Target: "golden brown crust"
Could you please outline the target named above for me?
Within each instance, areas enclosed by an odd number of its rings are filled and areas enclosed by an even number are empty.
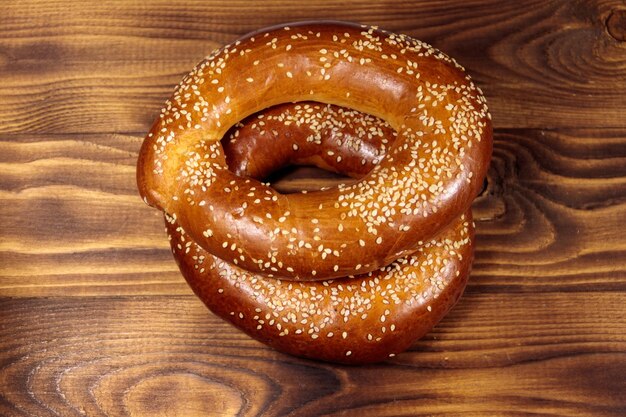
[[[183,274],[194,291],[212,311],[253,337],[283,352],[310,358],[349,364],[377,362],[403,351],[435,325],[460,297],[467,281],[473,250],[473,228],[469,212],[457,220],[435,239],[415,249],[413,253],[379,270],[358,276],[326,281],[298,282],[273,279],[247,271],[220,259],[201,248],[172,217],[165,217],[172,250]],[[230,168],[244,176],[262,177],[274,168],[288,162],[299,163],[302,159],[319,166],[329,165],[331,169],[344,174],[350,172],[357,178],[366,173],[385,152],[388,139],[384,135],[394,136],[381,121],[354,111],[328,107],[315,103],[283,105],[265,111],[239,124],[224,145]],[[304,112],[310,116],[301,123],[291,123],[301,117]],[[338,158],[325,159],[329,148]],[[311,137],[318,138],[321,144],[310,146]],[[288,144],[296,144],[297,150],[285,145],[284,138],[289,138]],[[260,157],[261,165],[250,163],[256,157]],[[381,128],[380,134],[371,134],[376,128]],[[272,140],[274,133],[280,140]]]
[[[473,255],[473,226],[469,212],[449,227],[438,237],[427,243],[411,255],[401,259],[380,270],[354,277],[327,281],[297,282],[272,279],[245,271],[210,254],[195,243],[171,217],[166,223],[173,253],[182,273],[193,290],[211,311],[258,340],[286,353],[309,358],[348,364],[360,364],[381,361],[402,352],[439,322],[460,297],[466,285]]]
[[[249,35],[209,56],[185,78],[157,120],[142,147],[138,165],[138,184],[144,200],[175,217],[195,241],[210,253],[253,271],[305,280],[345,276],[355,272],[355,264],[362,263],[362,270],[373,271],[412,251],[420,241],[426,241],[467,210],[481,187],[491,152],[491,124],[483,96],[458,64],[437,50],[421,42],[368,27],[339,23],[316,22],[269,29]],[[359,182],[316,193],[284,195],[251,178],[242,179],[228,170],[220,140],[230,127],[247,116],[272,105],[301,100],[313,100],[353,108],[385,119],[399,134],[381,162]],[[327,249],[340,255],[322,258]],[[344,231],[337,231],[338,218]]]
[[[272,107],[250,117],[234,126],[222,143],[229,169],[238,175],[262,179],[267,177],[276,169],[290,165],[312,165],[356,178],[364,177],[382,159],[395,139],[396,133],[389,124],[378,118],[345,108],[313,102],[302,102],[295,104],[284,104]]]

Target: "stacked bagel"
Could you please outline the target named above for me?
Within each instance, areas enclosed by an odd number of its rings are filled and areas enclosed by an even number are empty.
[[[473,258],[473,228],[470,205],[482,186],[491,154],[492,128],[484,96],[457,62],[423,42],[372,27],[339,22],[308,22],[265,29],[248,35],[212,53],[184,78],[150,130],[140,151],[137,174],[140,193],[146,202],[164,212],[173,253],[187,282],[211,310],[255,338],[279,350],[299,356],[350,364],[374,362],[398,354],[432,328],[458,300],[465,286]],[[350,177],[339,185],[318,191],[282,194],[263,181],[273,171],[290,164],[314,165]]]

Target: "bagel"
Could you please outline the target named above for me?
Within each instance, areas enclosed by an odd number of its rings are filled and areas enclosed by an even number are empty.
[[[352,277],[321,281],[286,281],[252,273],[218,258],[205,250],[195,242],[174,219],[166,215],[166,227],[174,256],[184,277],[194,292],[212,312],[254,338],[284,353],[307,358],[347,364],[362,364],[382,361],[406,350],[414,342],[432,329],[456,303],[462,294],[467,282],[473,256],[473,226],[469,212],[456,220],[437,237],[421,246],[412,254],[376,271]]]
[[[396,132],[385,122],[378,118],[349,109],[312,102],[303,102],[295,104],[287,104],[277,105],[236,124],[228,134],[222,144],[229,169],[241,177],[266,178],[277,169],[289,165],[313,165],[332,172],[340,173],[355,178],[363,177],[380,161],[395,138]]]
[[[346,364],[361,364],[381,361],[402,352],[433,327],[458,300],[466,284],[473,255],[473,226],[470,211],[456,220],[437,237],[415,249],[413,253],[373,272],[331,280],[309,282],[274,279],[244,270],[209,253],[196,243],[172,216],[166,216],[166,228],[174,255],[183,275],[195,293],[210,310],[254,338],[280,351],[302,357]],[[359,112],[316,103],[302,103],[295,105],[282,105],[267,110],[237,125],[223,144],[229,168],[243,176],[261,178],[284,164],[311,164],[358,178],[368,172],[378,159],[384,156],[389,137],[393,132],[384,122]],[[322,145],[310,145],[315,137]],[[300,123],[294,123],[304,115],[308,116]],[[258,123],[261,119],[266,122],[262,127]],[[334,154],[328,159],[328,149]]]
[[[139,191],[146,202],[164,211],[206,252],[251,272],[297,280],[321,280],[374,271],[415,251],[420,242],[427,242],[466,211],[481,188],[491,154],[492,142],[491,122],[484,97],[461,66],[452,59],[423,42],[370,27],[338,22],[310,22],[264,29],[244,37],[214,52],[185,77],[154,123],[141,148],[137,173]],[[346,107],[381,118],[397,133],[380,162],[357,181],[313,193],[281,194],[259,180],[241,177],[228,169],[225,153],[220,140],[239,121],[275,104],[310,100]],[[323,256],[329,250],[339,256]]]

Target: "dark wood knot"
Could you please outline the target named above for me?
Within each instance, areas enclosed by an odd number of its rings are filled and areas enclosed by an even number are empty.
[[[626,41],[626,9],[618,9],[611,12],[606,21],[606,25],[608,33],[614,38],[619,41]]]

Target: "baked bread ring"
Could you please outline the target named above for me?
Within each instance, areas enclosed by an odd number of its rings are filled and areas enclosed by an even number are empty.
[[[210,55],[185,78],[165,106],[143,144],[138,161],[138,186],[145,201],[173,216],[198,244],[215,256],[252,271],[293,279],[312,280],[340,277],[356,273],[355,265],[362,264],[362,271],[374,271],[415,250],[418,242],[429,240],[468,209],[482,186],[492,148],[491,120],[483,96],[460,65],[441,52],[417,40],[369,27],[337,22],[311,22],[271,28],[250,34]],[[260,181],[241,177],[228,170],[220,140],[229,128],[244,118],[277,103],[311,100],[343,106],[381,117],[398,133],[381,162],[359,181],[315,193],[282,195]],[[339,253],[339,257],[322,257],[326,250]]]
[[[274,279],[250,272],[220,259],[201,248],[172,217],[166,216],[167,230],[175,258],[189,285],[210,310],[253,337],[283,352],[309,358],[348,364],[360,364],[380,361],[405,350],[416,340],[430,330],[458,300],[466,284],[473,254],[473,227],[469,211],[448,227],[436,238],[419,247],[411,254],[379,270],[357,276],[325,281],[299,282]],[[262,178],[272,169],[287,163],[308,163],[357,177],[364,174],[385,153],[387,138],[383,133],[392,134],[382,121],[354,111],[312,103],[304,103],[296,105],[282,105],[265,111],[239,125],[223,145],[230,168],[241,175]],[[262,162],[276,154],[272,164],[260,165],[253,161],[260,153]],[[304,113],[309,117],[300,124],[290,122]],[[314,145],[307,149],[313,135],[325,146]],[[327,158],[328,149],[333,149],[333,158]],[[260,119],[267,122],[261,127],[257,124]],[[286,147],[285,138],[290,138]]]
[[[417,249],[414,253],[378,270],[354,277],[323,281],[288,281],[270,278],[246,271],[216,257],[199,246],[173,218],[167,217],[167,228],[173,253],[183,275],[195,293],[212,312],[254,338],[280,351],[297,356],[345,364],[361,364],[381,361],[402,352],[436,325],[460,298],[467,282],[473,256],[473,226],[469,212],[457,219],[438,236]]]
[[[224,149],[227,165],[231,171],[243,177],[266,178],[277,169],[289,165],[313,165],[326,170],[340,173],[355,178],[361,178],[373,169],[376,164],[383,158],[389,146],[395,139],[396,133],[389,124],[378,118],[352,110],[332,105],[326,105],[314,102],[303,102],[295,104],[284,104],[272,107],[241,122],[236,124],[222,144]]]

